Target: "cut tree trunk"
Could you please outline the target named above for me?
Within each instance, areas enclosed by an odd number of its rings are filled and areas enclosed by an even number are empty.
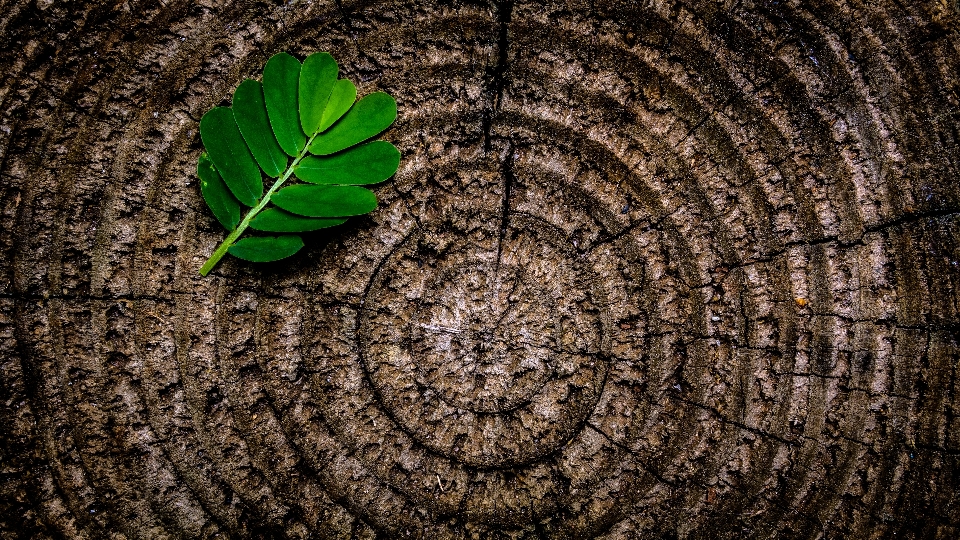
[[[469,1],[111,2],[0,1],[0,537],[13,538],[629,539],[634,538],[960,538],[960,146],[960,39],[956,1]],[[194,170],[202,148],[197,120],[283,49],[299,57],[329,50],[362,95],[382,89],[398,98],[399,121],[384,134],[404,155],[398,175],[377,187],[378,211],[338,228],[305,236],[307,247],[289,260],[259,265],[227,258],[205,279],[197,271],[225,233],[203,204]]]

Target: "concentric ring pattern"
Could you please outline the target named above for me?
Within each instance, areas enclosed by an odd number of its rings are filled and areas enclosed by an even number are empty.
[[[121,3],[0,2],[0,262],[0,435],[0,529],[5,537],[106,538],[950,538],[960,536],[960,366],[958,362],[960,41],[956,2],[632,2],[376,2],[198,3],[177,1]],[[400,119],[385,135],[404,155],[397,177],[376,188],[381,207],[369,217],[306,239],[308,248],[288,261],[260,266],[227,260],[207,279],[196,271],[224,234],[203,206],[193,170],[200,151],[197,120],[280,49],[299,55],[330,50],[363,95],[381,89],[397,97]]]

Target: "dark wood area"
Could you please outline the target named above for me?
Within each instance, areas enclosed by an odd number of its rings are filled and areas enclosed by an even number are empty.
[[[296,1],[282,2],[0,0],[0,538],[632,539],[960,538],[960,13],[956,0],[798,1]],[[306,248],[292,258],[263,266],[228,258],[206,279],[197,270],[225,233],[202,202],[196,174],[199,118],[282,49],[300,57],[329,50],[362,95],[381,89],[398,98],[399,121],[383,135],[404,154],[398,175],[376,188],[381,208],[340,228],[305,235]]]

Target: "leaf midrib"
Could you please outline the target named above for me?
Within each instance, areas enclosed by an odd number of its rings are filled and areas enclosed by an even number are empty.
[[[319,132],[309,137],[305,145],[293,161],[273,185],[269,188],[255,207],[251,208],[234,230],[221,243],[200,269],[201,276],[206,276],[247,228],[254,217],[267,206],[271,197],[290,177],[301,160],[308,156],[310,143],[318,136]]]

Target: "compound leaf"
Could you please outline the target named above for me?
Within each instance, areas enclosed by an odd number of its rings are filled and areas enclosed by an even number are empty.
[[[295,235],[284,235],[276,237],[250,237],[239,240],[227,250],[230,254],[242,259],[253,262],[271,262],[291,256],[301,249],[304,245],[302,239]]]
[[[238,127],[231,109],[223,107],[214,107],[201,118],[200,127],[201,138],[211,160],[232,193],[245,206],[255,206],[263,193],[263,185],[260,171],[249,150]]]
[[[309,150],[314,155],[329,155],[350,147],[378,134],[388,127],[397,118],[397,110],[396,101],[388,94],[381,92],[376,92],[366,96],[355,104],[330,130],[317,136],[311,144]]]
[[[255,80],[247,79],[241,83],[234,93],[232,106],[235,119],[247,145],[262,170],[269,176],[275,178],[280,176],[287,166],[288,158],[278,143],[271,129],[261,83]]]
[[[217,219],[226,229],[231,230],[240,222],[240,209],[239,204],[235,197],[230,193],[229,189],[215,168],[208,155],[204,152],[198,162],[197,174],[200,179],[201,193],[205,201]]]
[[[392,143],[380,140],[367,143],[330,156],[319,157],[307,156],[294,168],[294,174],[301,180],[317,184],[359,185],[377,183],[387,179],[397,171],[400,160],[400,153]]]
[[[357,90],[354,84],[350,80],[342,79],[337,81],[333,88],[327,105],[324,111],[321,122],[317,131],[322,132],[326,130],[344,115],[353,105],[356,99]]]
[[[398,171],[400,151],[387,141],[364,142],[386,129],[397,117],[397,102],[384,92],[375,92],[358,101],[356,87],[349,79],[338,80],[339,66],[327,52],[309,55],[303,64],[285,52],[271,57],[265,64],[262,82],[244,80],[234,92],[232,108],[216,107],[207,112],[200,121],[200,134],[207,152],[200,156],[197,168],[203,198],[221,224],[232,230],[200,268],[200,275],[207,275],[227,252],[247,261],[266,262],[288,257],[303,248],[303,240],[294,234],[241,238],[247,228],[269,233],[291,233],[312,231],[342,224],[351,216],[365,214],[377,208],[376,194],[359,186],[381,182]],[[263,174],[276,179],[264,195]],[[283,186],[294,176],[307,183]],[[240,204],[251,207],[241,219]]]
[[[263,88],[266,105],[271,126],[278,142],[283,151],[290,156],[296,157],[305,146],[306,136],[302,130],[299,116],[298,91],[301,68],[300,62],[292,56],[283,52],[272,56],[264,67]]]
[[[298,184],[281,189],[272,196],[271,202],[282,209],[295,214],[311,217],[345,217],[365,214],[376,208],[377,202],[375,194],[371,191],[363,188],[352,186],[326,186],[306,184]]]
[[[319,131],[324,112],[330,100],[331,92],[337,83],[338,67],[337,63],[329,53],[324,52],[312,54],[307,57],[302,66],[299,79],[299,109],[301,126],[305,134],[313,134]]]
[[[306,217],[290,213],[278,208],[267,208],[258,214],[249,224],[252,229],[268,232],[301,232],[312,231],[339,225],[347,221],[347,218],[324,218]]]

